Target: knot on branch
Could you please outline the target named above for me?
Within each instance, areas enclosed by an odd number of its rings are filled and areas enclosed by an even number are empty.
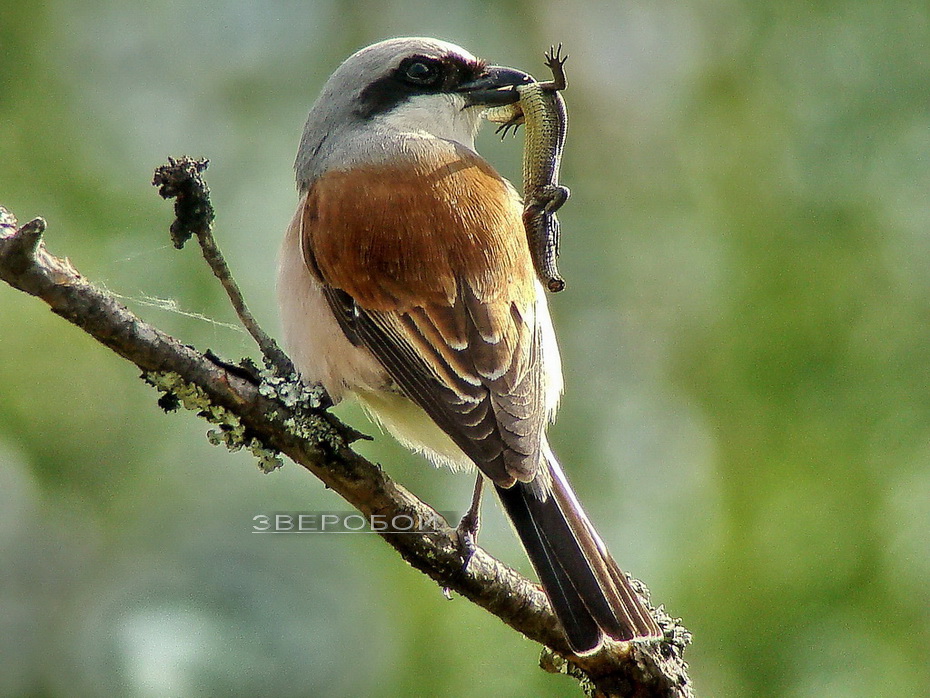
[[[6,209],[0,206],[0,239],[3,243],[0,247],[0,262],[6,274],[0,275],[4,280],[18,288],[22,287],[14,282],[14,277],[19,277],[25,273],[34,265],[37,253],[47,224],[43,218],[36,218],[19,227],[16,218]]]
[[[175,248],[180,249],[194,235],[200,236],[209,232],[215,218],[215,212],[210,200],[209,188],[201,175],[208,168],[209,160],[203,159],[196,160],[187,156],[176,159],[168,157],[168,164],[160,166],[156,169],[153,180],[153,185],[159,187],[159,194],[165,199],[175,198],[175,220],[170,227],[170,235]]]

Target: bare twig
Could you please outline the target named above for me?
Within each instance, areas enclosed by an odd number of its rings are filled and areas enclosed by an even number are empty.
[[[158,186],[160,195],[165,199],[174,198],[176,218],[170,228],[172,243],[180,250],[193,234],[197,236],[204,258],[225,290],[234,309],[243,325],[257,343],[266,361],[282,376],[291,376],[295,371],[291,361],[272,338],[262,329],[248,309],[243,296],[212,234],[215,213],[209,197],[209,189],[201,174],[210,165],[207,159],[195,160],[186,156],[176,159],[169,158],[168,164],[157,167],[152,184]]]
[[[320,394],[267,373],[260,381],[251,370],[244,370],[187,346],[138,318],[109,294],[90,284],[65,260],[48,253],[41,238],[46,224],[38,218],[17,229],[15,220],[0,207],[0,278],[15,288],[44,300],[51,309],[142,369],[144,378],[171,397],[163,406],[182,404],[221,426],[222,439],[230,448],[249,447],[268,467],[281,452],[305,468],[369,518],[376,516],[388,521],[405,515],[420,523],[421,535],[378,532],[407,562],[439,583],[481,606],[529,638],[550,648],[543,656],[544,669],[575,675],[593,696],[691,697],[692,693],[681,652],[691,639],[689,633],[660,609],[655,612],[666,638],[658,643],[616,643],[589,657],[574,657],[570,653],[542,589],[478,548],[463,571],[456,532],[431,508],[348,447],[357,434],[320,407]]]

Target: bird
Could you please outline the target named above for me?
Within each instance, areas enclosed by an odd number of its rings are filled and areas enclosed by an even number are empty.
[[[352,54],[329,77],[309,112],[294,164],[299,202],[279,253],[277,290],[285,344],[304,382],[323,385],[334,404],[352,398],[403,445],[452,470],[477,470],[476,495],[461,528],[464,541],[476,532],[482,482],[489,479],[540,580],[572,652],[580,656],[598,651],[606,642],[659,639],[662,630],[607,549],[582,508],[547,441],[546,430],[555,415],[563,385],[560,356],[544,290],[535,275],[522,218],[523,204],[515,188],[476,152],[474,140],[486,109],[518,101],[517,86],[533,81],[523,70],[488,64],[454,43],[426,37],[401,37],[377,42]]]

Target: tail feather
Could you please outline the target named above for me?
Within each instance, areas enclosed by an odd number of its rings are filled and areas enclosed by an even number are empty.
[[[551,491],[541,497],[533,484],[518,483],[509,488],[495,488],[524,546],[566,634],[570,647],[578,654],[590,653],[599,648],[606,636],[618,640],[661,638],[661,630],[600,539],[575,497],[556,460],[550,456]]]
[[[535,496],[524,483],[518,483],[509,489],[496,488],[505,509],[512,522],[535,569],[566,634],[570,646],[573,650],[593,648],[600,643],[601,633],[597,623],[586,607],[571,574],[566,572],[549,540],[549,536],[542,531],[541,517],[534,511],[539,507],[531,505]]]

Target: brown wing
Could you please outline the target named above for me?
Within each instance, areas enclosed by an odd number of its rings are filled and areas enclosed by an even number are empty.
[[[309,268],[322,282],[331,307],[350,341],[367,347],[385,368],[401,391],[419,405],[492,480],[502,486],[533,479],[540,466],[540,445],[546,417],[542,380],[541,341],[535,317],[535,285],[521,217],[522,206],[511,189],[487,163],[467,149],[449,144],[398,167],[381,166],[330,173],[315,182],[307,196],[302,221],[304,253]]]

